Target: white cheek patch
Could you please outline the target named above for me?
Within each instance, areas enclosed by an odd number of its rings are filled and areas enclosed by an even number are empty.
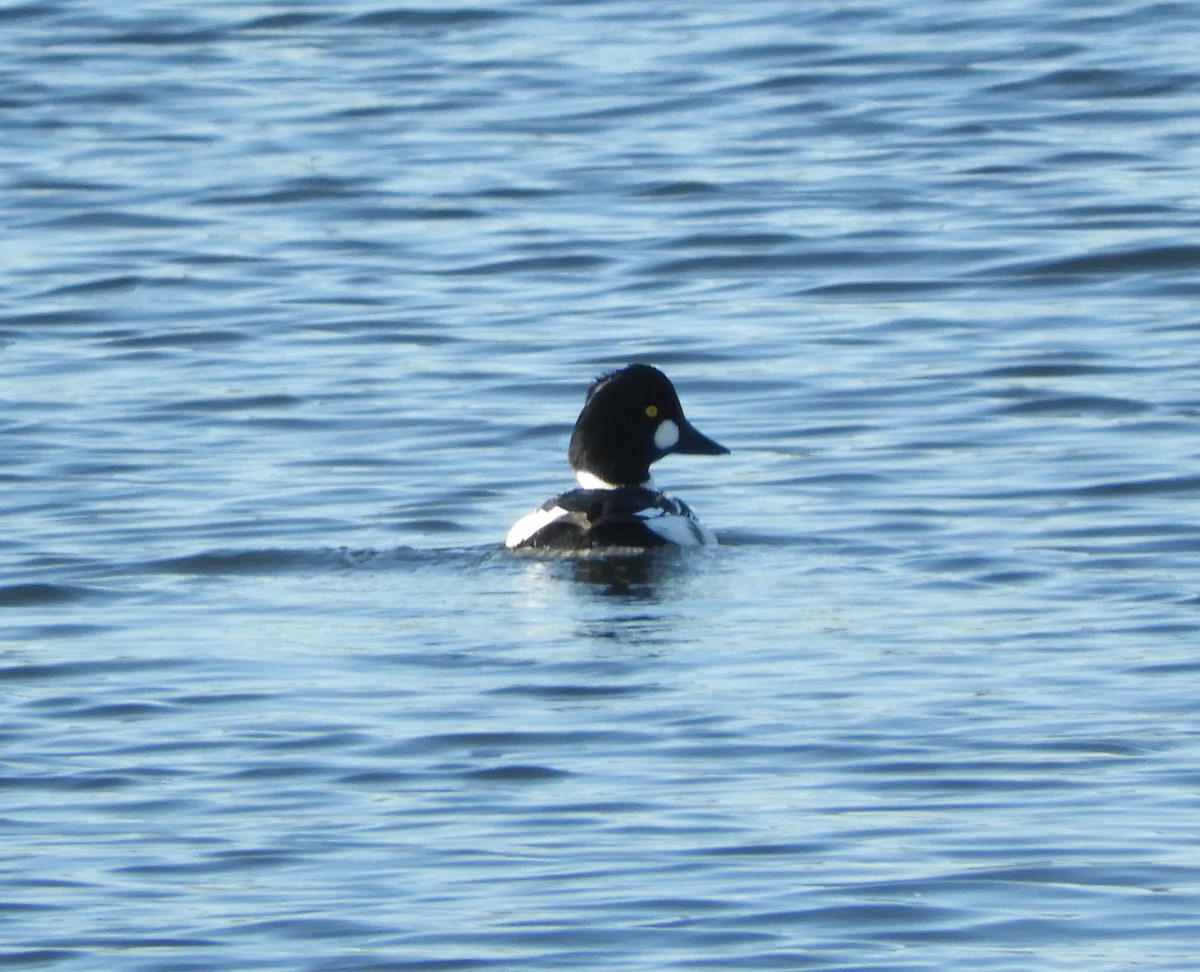
[[[654,444],[659,451],[668,451],[679,441],[679,426],[674,422],[668,419],[660,423],[654,432]]]

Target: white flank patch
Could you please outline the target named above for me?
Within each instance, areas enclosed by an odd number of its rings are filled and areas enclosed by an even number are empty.
[[[679,441],[679,426],[671,420],[667,419],[660,423],[654,433],[654,444],[661,451],[668,451]]]
[[[646,516],[643,521],[649,529],[670,543],[683,547],[714,545],[718,543],[716,536],[692,517],[669,515]]]
[[[569,515],[565,509],[556,506],[549,510],[540,509],[519,519],[512,527],[508,533],[505,542],[507,548],[515,548],[527,540],[548,524],[564,516]]]

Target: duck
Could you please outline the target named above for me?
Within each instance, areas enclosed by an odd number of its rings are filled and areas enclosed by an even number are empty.
[[[636,363],[600,376],[588,389],[585,402],[573,428],[567,455],[579,486],[547,500],[537,510],[519,519],[506,534],[505,546],[510,549],[577,551],[716,545],[716,535],[702,524],[686,503],[659,490],[651,478],[650,465],[669,454],[724,455],[731,451],[699,431],[685,416],[674,386],[664,373],[650,364]]]

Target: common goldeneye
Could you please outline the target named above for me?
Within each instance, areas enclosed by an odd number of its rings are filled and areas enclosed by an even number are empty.
[[[730,451],[698,431],[685,417],[673,385],[660,370],[645,364],[634,364],[599,378],[590,388],[570,440],[568,457],[580,486],[547,501],[541,508],[517,521],[506,536],[506,547],[575,550],[608,547],[690,546],[717,542],[714,535],[700,524],[687,505],[657,490],[651,479],[649,466],[669,453],[718,455]]]

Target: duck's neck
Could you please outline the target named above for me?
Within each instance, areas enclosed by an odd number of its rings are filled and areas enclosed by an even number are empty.
[[[585,470],[577,470],[576,478],[582,488],[592,490],[608,490],[622,488],[621,484],[613,484],[602,479],[598,476]],[[645,481],[637,485],[644,489],[656,489],[652,479],[648,477]]]

